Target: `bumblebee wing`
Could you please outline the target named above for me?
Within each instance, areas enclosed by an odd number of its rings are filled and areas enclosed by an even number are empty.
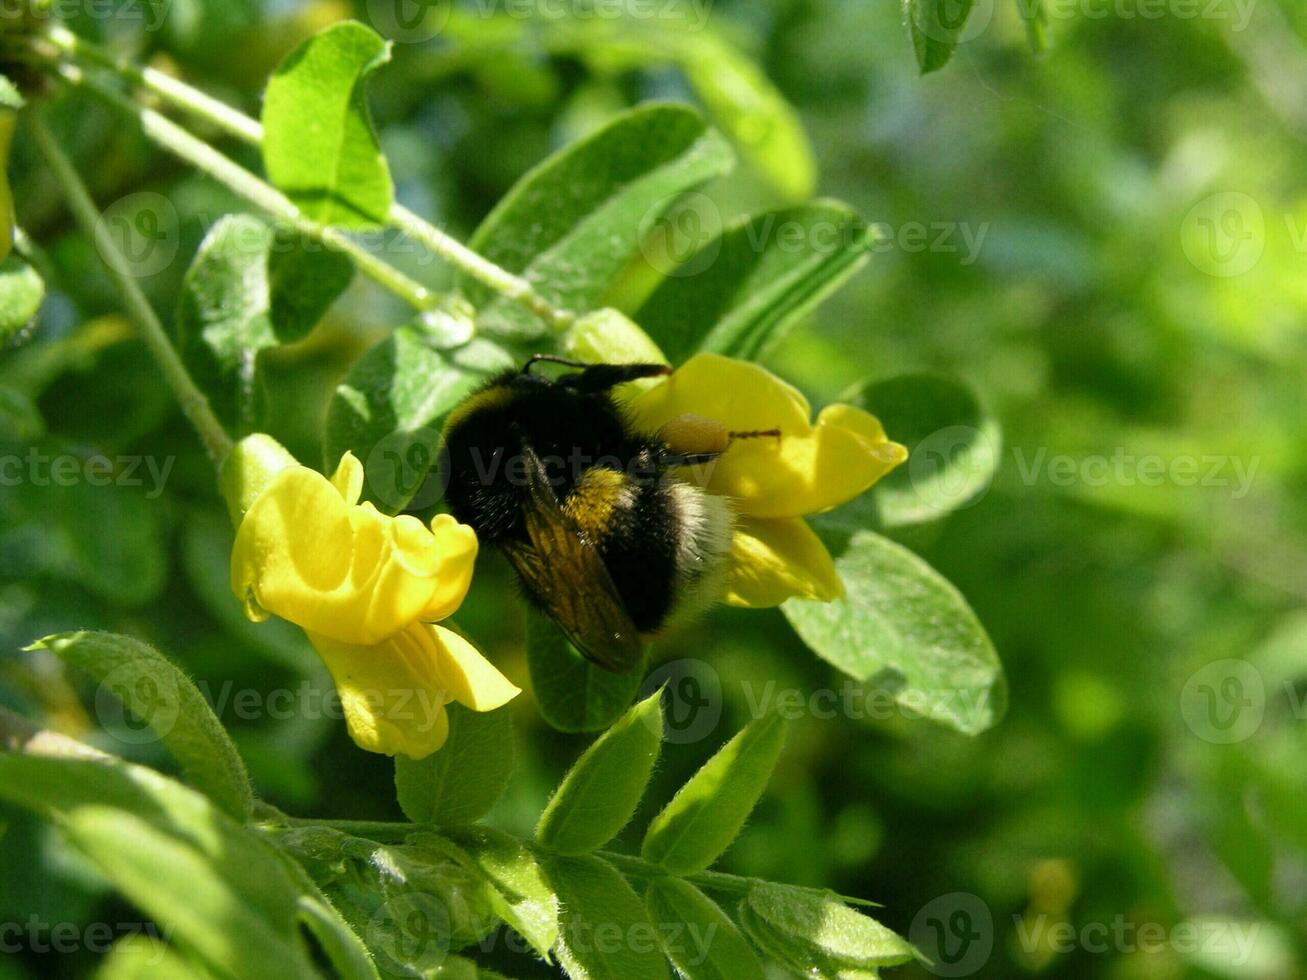
[[[523,517],[531,544],[508,543],[503,550],[522,578],[575,647],[588,659],[613,672],[627,672],[640,662],[643,652],[638,632],[597,549],[587,541],[561,507],[554,494],[541,461],[529,447],[524,447],[528,487]]]

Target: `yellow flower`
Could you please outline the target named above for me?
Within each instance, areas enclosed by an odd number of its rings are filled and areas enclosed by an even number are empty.
[[[701,435],[705,421],[735,435],[720,458],[688,471],[709,492],[730,498],[737,515],[727,595],[730,604],[754,608],[772,607],[794,596],[831,602],[844,592],[831,555],[802,517],[824,512],[859,495],[908,457],[904,447],[889,440],[877,418],[860,409],[842,403],[825,407],[812,422],[811,407],[799,391],[759,365],[714,354],[698,354],[658,384],[628,398],[626,405],[636,426],[643,431],[662,431],[673,449],[694,453],[700,446],[674,444],[680,432]]]
[[[271,439],[255,435],[238,447],[234,456],[257,460],[244,477],[247,488],[228,495],[243,508],[231,557],[231,584],[251,620],[261,621],[273,613],[302,627],[330,671],[342,701],[349,732],[356,743],[370,751],[421,758],[441,747],[448,733],[445,705],[453,699],[479,712],[497,708],[520,692],[469,643],[437,622],[456,612],[469,587],[478,544],[474,531],[447,515],[437,515],[428,526],[410,516],[386,517],[368,503],[359,504],[364,474],[360,461],[347,452],[331,480],[284,457],[268,474]]]

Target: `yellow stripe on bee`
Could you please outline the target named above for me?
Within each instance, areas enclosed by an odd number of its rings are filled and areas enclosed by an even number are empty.
[[[621,505],[629,490],[627,476],[621,472],[600,468],[592,468],[585,471],[564,504],[564,510],[591,543],[599,543],[611,528],[616,510]]]
[[[513,390],[505,385],[496,385],[469,396],[450,413],[445,423],[444,432],[448,433],[453,428],[475,412],[480,410],[501,408],[509,404],[515,396]]]

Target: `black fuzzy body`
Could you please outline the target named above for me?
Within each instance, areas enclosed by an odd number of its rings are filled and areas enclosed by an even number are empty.
[[[519,465],[528,446],[542,462],[559,505],[566,506],[591,468],[607,469],[622,474],[622,497],[590,544],[597,548],[632,622],[642,632],[651,632],[663,625],[675,601],[679,526],[668,483],[668,449],[654,437],[633,432],[607,390],[591,390],[520,371],[499,376],[470,398],[465,411],[456,412],[446,430],[443,464],[447,478],[446,499],[453,517],[473,528],[482,541],[493,545],[528,542],[523,513],[529,491]]]

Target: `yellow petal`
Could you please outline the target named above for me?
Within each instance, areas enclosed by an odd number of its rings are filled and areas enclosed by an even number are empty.
[[[336,472],[332,477],[331,481],[347,504],[356,504],[360,500],[364,483],[365,473],[362,463],[351,452],[346,451],[339,461]]]
[[[433,518],[430,525],[440,563],[435,572],[437,586],[420,619],[429,622],[445,619],[458,609],[470,587],[479,546],[475,531],[446,513]]]
[[[350,506],[333,483],[311,469],[295,467],[279,474],[251,505],[238,530],[232,554],[232,589],[245,602],[250,618],[260,618],[270,611],[313,632],[348,644],[374,645],[420,618],[439,590],[442,562],[435,536],[413,517],[388,518],[368,505]],[[354,482],[352,477],[345,481],[347,492]]]
[[[737,523],[732,544],[727,600],[732,605],[753,608],[773,607],[790,598],[798,597],[830,602],[844,594],[843,586],[829,552],[804,520],[798,518],[764,519],[741,517]]]
[[[465,639],[447,628],[431,624],[425,627],[433,642],[441,650],[438,665],[448,697],[476,711],[489,711],[500,707],[521,692],[487,660]]]
[[[449,699],[439,665],[444,651],[422,624],[415,624],[377,645],[346,644],[309,632],[309,638],[333,677],[351,737],[363,749],[389,755],[402,754],[418,760],[441,748],[448,736],[448,722],[445,706]]]
[[[810,407],[799,391],[758,365],[710,354],[694,356],[664,383],[631,401],[629,408],[638,427],[655,432],[682,416],[695,415],[718,420],[736,435],[726,452],[714,462],[694,467],[689,474],[712,493],[732,498],[738,512],[762,518],[795,517],[825,511],[858,495],[907,458],[906,449],[888,440],[876,417],[852,406],[834,405],[823,410],[814,426],[810,421]],[[780,436],[738,434],[763,433],[779,429]]]

